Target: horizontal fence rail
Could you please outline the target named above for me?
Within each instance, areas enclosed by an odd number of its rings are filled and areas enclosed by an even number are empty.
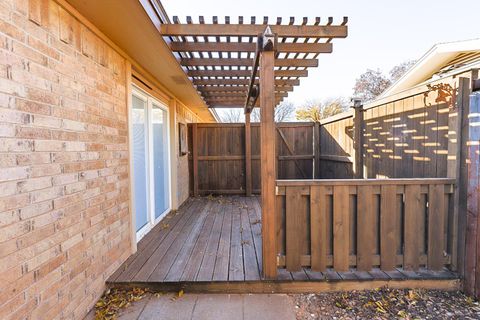
[[[278,267],[286,267],[288,271],[297,271],[304,267],[310,267],[315,271],[324,271],[328,268],[332,268],[336,271],[347,271],[351,268],[355,268],[359,271],[368,271],[378,267],[385,271],[391,271],[398,267],[414,271],[424,268],[435,271],[450,265],[453,252],[456,248],[456,234],[453,229],[455,216],[453,215],[455,179],[439,178],[421,179],[386,179],[282,180],[276,180],[276,215]]]

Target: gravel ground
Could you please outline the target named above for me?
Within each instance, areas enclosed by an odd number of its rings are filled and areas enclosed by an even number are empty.
[[[294,301],[297,319],[301,320],[322,319],[480,319],[480,307],[479,303],[459,292],[449,292],[433,290],[396,290],[384,288],[377,290],[314,294],[291,295]]]

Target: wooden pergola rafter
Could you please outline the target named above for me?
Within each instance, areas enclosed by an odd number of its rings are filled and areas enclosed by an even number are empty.
[[[333,25],[333,19],[329,18],[327,24],[320,26],[320,18],[316,18],[314,24],[309,24],[305,17],[300,25],[295,25],[292,17],[287,25],[282,24],[282,19],[278,17],[275,24],[268,24],[268,17],[265,17],[262,24],[256,24],[253,16],[250,24],[243,24],[243,17],[239,17],[238,24],[230,24],[230,17],[225,17],[225,24],[218,24],[218,17],[213,17],[213,24],[206,24],[203,17],[199,17],[199,24],[193,24],[191,17],[187,17],[187,24],[181,24],[175,16],[173,24],[160,25],[161,35],[172,37],[171,49],[178,53],[180,62],[209,107],[242,107],[245,111],[245,154],[246,194],[251,195],[251,137],[250,114],[254,107],[260,107],[260,139],[262,230],[262,272],[265,278],[275,278],[277,272],[275,202],[276,157],[275,148],[276,127],[274,118],[275,108],[299,82],[299,78],[307,75],[307,68],[318,66],[318,54],[332,52],[332,38],[343,38],[347,36],[347,17],[338,25]]]
[[[178,17],[173,18],[173,24],[166,24],[160,25],[160,33],[165,36],[171,37],[170,48],[179,55],[179,61],[209,107],[246,107],[246,113],[255,107],[259,89],[258,54],[258,41],[259,35],[263,34],[268,26],[275,37],[275,55],[274,64],[275,92],[283,94],[276,95],[275,104],[280,103],[294,87],[300,84],[300,78],[308,76],[308,68],[318,66],[318,56],[323,53],[331,53],[333,49],[331,41],[335,38],[345,38],[348,32],[346,24],[349,19],[345,18],[335,26],[331,17],[323,25],[317,16],[310,24],[307,18],[303,18],[300,24],[295,24],[295,18],[291,17],[286,23],[282,25],[282,18],[278,17],[274,23],[270,23],[268,17],[264,17],[262,21],[258,24],[255,17],[251,17],[250,24],[243,22],[247,20],[240,16],[237,24],[233,24],[228,16],[220,23],[218,17],[213,17],[211,23],[206,23],[204,17],[200,16],[196,24],[191,17],[186,17],[186,23],[181,23]],[[246,99],[250,93],[254,99]]]

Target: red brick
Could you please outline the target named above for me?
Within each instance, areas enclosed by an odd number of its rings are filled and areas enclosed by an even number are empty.
[[[42,177],[40,178],[36,178],[30,179],[23,181],[17,182],[17,191],[20,193],[28,192],[36,190],[48,188],[52,186],[52,178],[50,177]]]
[[[60,174],[62,172],[61,167],[60,165],[56,164],[46,164],[44,165],[32,166],[31,171],[31,175],[30,175],[32,178],[46,176],[51,176]]]
[[[28,99],[47,104],[54,105],[58,105],[59,103],[59,97],[56,95],[49,92],[48,91],[29,87],[26,91],[26,95]]]
[[[31,138],[42,139],[51,139],[51,131],[48,129],[32,127],[18,126],[16,128],[16,137],[20,138],[33,139]]]
[[[0,86],[0,213],[0,280],[4,285],[0,294],[0,319],[19,318],[66,318],[81,319],[106,287],[104,281],[128,256],[130,245],[128,200],[128,147],[125,98],[125,61],[118,54],[63,8],[52,0],[7,0],[0,4]]]
[[[37,114],[50,115],[51,111],[49,105],[38,103],[37,102],[20,99],[16,99],[16,108],[21,111]]]
[[[0,30],[7,35],[17,40],[22,42],[25,41],[26,36],[24,32],[13,25],[1,19],[0,20]]]
[[[51,157],[50,153],[48,153],[34,152],[36,153],[18,154],[15,156],[15,160],[18,165],[27,165],[46,164],[51,163]]]

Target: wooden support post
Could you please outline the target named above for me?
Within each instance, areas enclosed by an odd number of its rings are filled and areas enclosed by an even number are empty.
[[[197,125],[195,122],[192,126],[192,147],[193,175],[193,196],[196,197],[199,195],[198,184],[198,138]]]
[[[319,179],[320,177],[320,123],[316,121],[313,127],[314,133],[313,131],[314,141],[314,147],[313,145],[314,151],[314,179]]]
[[[363,179],[364,175],[363,168],[363,126],[364,122],[363,115],[363,106],[360,100],[354,100],[354,151],[355,155],[354,156],[354,170],[356,179]]]
[[[252,196],[252,184],[251,161],[251,115],[248,111],[245,115],[245,185],[245,190],[246,196]]]
[[[480,93],[473,93],[470,97],[468,120],[467,150],[468,165],[467,168],[467,191],[466,232],[465,255],[465,270],[464,274],[465,280],[465,292],[470,295],[479,296],[480,292],[480,267],[479,254],[480,240],[478,236],[479,231],[480,215],[479,213],[480,209]]]
[[[456,178],[456,184],[453,196],[453,202],[451,207],[452,213],[452,223],[451,234],[449,235],[451,252],[451,269],[456,272],[458,268],[458,237],[459,231],[458,227],[459,215],[460,190],[462,171],[462,164],[465,160],[462,156],[463,137],[462,133],[464,125],[464,108],[469,98],[469,83],[470,79],[461,77],[458,80],[455,104],[451,106],[449,110],[448,129],[448,146],[447,169],[447,178]]]
[[[270,279],[275,278],[277,273],[277,262],[275,216],[275,192],[276,168],[275,139],[276,135],[274,117],[275,100],[274,69],[274,64],[275,56],[274,45],[267,48],[263,47],[260,57],[260,99],[261,121],[260,125],[261,135],[261,198],[262,202],[263,268],[263,274],[265,278]],[[266,34],[269,29],[267,26]]]

